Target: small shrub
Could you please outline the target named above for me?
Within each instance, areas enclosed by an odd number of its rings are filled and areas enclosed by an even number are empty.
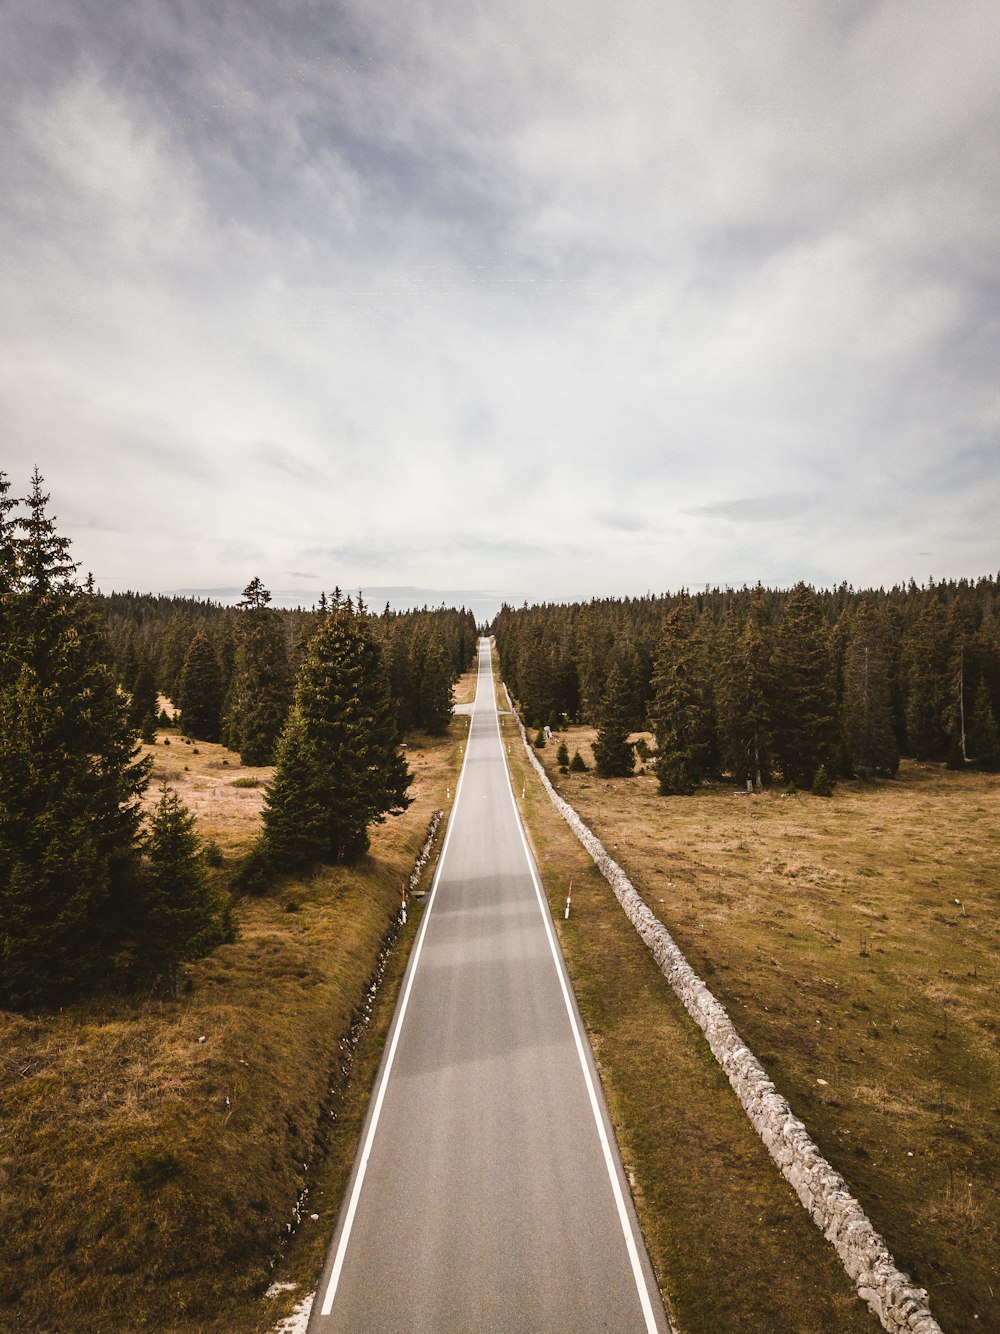
[[[159,713],[157,722],[160,728],[168,728],[172,726],[172,721],[165,709],[161,709]]]
[[[564,773],[568,771],[569,761],[569,753],[565,741],[561,741],[558,748],[557,755],[557,761],[560,771]]]
[[[207,866],[215,868],[220,867],[223,863],[223,856],[218,844],[214,839],[210,839],[203,846],[202,853],[204,861]]]
[[[163,746],[171,746],[171,741],[169,737],[163,737]]]
[[[533,743],[536,748],[540,749],[545,747],[546,741],[543,728],[539,728],[534,739]]]
[[[824,765],[820,765],[816,772],[812,786],[811,791],[814,796],[825,797],[832,797],[834,789],[833,784]]]
[[[260,786],[260,781],[257,777],[249,776],[243,776],[233,781],[231,785],[236,788],[252,789]]]
[[[582,757],[578,749],[574,753],[569,765],[569,772],[588,772],[588,767]]]
[[[647,741],[644,737],[640,737],[634,744],[634,748],[641,761],[645,761],[649,759],[652,752]]]
[[[301,907],[299,901],[293,898],[289,898],[285,903],[284,907],[287,913],[292,913],[299,912]]]
[[[195,746],[192,751],[192,754],[196,755],[200,753],[199,749]]]

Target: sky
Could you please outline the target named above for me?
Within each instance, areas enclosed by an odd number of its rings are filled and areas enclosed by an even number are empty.
[[[721,0],[487,0],[212,1],[10,0],[0,9],[0,465],[21,495],[37,463],[75,557],[104,590],[240,589],[255,575],[287,601],[334,587],[454,594],[482,606],[750,583],[872,586],[998,572],[1000,489],[1000,7],[992,0],[823,0]]]

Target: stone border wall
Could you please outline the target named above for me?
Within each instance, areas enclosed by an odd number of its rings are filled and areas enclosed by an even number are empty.
[[[890,1334],[943,1334],[928,1307],[928,1295],[899,1270],[887,1246],[837,1172],[823,1156],[738,1033],[724,1008],[693,970],[662,923],[653,915],[624,872],[574,810],[555,790],[529,742],[519,715],[513,710],[529,760],[555,806],[611,886],[622,907],[690,1016],[701,1029],[760,1138],[818,1227],[835,1248],[860,1295]]]

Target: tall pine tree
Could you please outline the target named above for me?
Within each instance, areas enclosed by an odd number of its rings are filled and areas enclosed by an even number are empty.
[[[322,821],[308,817],[308,848],[298,860],[316,859],[334,862],[351,862],[368,850],[368,826],[404,809],[410,800],[405,793],[412,779],[399,748],[399,738],[381,642],[366,615],[354,613],[349,601],[333,610],[311,641],[296,683],[294,703],[280,747],[277,770],[264,805],[265,849],[280,868],[282,849],[294,848],[299,837],[291,822],[302,820],[302,811],[322,810]]]
[[[220,737],[223,699],[223,685],[221,672],[215,652],[204,628],[199,628],[191,642],[185,657],[178,684],[178,702],[181,712],[181,724],[186,734],[193,738],[211,742],[218,741]]]
[[[759,792],[770,779],[773,768],[774,734],[773,711],[773,673],[762,597],[754,595],[744,621],[732,612],[726,617],[720,637],[717,674],[716,705],[722,760],[727,770],[742,784],[748,782]]]
[[[31,1006],[68,999],[106,975],[135,884],[141,795],[148,780],[148,763],[136,760],[136,738],[128,723],[128,700],[109,665],[106,635],[90,596],[74,583],[68,542],[57,534],[36,469],[26,509],[2,535],[5,624],[0,682],[0,1005]]]
[[[628,740],[631,728],[633,706],[628,682],[617,664],[611,670],[599,708],[597,723],[598,730],[593,749],[596,771],[603,777],[624,777],[632,775],[634,766],[634,748]]]
[[[707,663],[694,605],[690,598],[683,598],[668,612],[662,628],[652,683],[654,694],[650,715],[658,748],[654,763],[662,795],[689,795],[701,781],[710,775],[712,760],[712,713],[708,693]]]
[[[776,747],[782,770],[787,781],[803,787],[809,787],[821,765],[831,770],[836,746],[835,700],[826,625],[815,592],[801,582],[790,593],[777,627],[773,661],[777,707]]]
[[[268,606],[272,596],[257,577],[244,590],[236,632],[237,637],[233,675],[225,706],[224,740],[232,749],[239,750],[242,764],[254,766],[274,763],[277,743],[290,706],[292,685],[283,624],[278,613]]]
[[[893,726],[887,657],[877,610],[871,598],[865,596],[855,609],[845,657],[843,697],[843,726],[848,758],[853,771],[861,777],[871,779],[877,776],[892,776],[898,771],[899,757]]]

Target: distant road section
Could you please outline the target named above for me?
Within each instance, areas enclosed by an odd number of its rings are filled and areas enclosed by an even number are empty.
[[[426,1331],[669,1331],[634,1213],[593,1066],[511,791],[498,723],[488,640],[480,642],[478,688],[465,763],[432,895],[409,964],[359,1151],[310,1317],[309,1331],[350,1331],[355,1334]]]

